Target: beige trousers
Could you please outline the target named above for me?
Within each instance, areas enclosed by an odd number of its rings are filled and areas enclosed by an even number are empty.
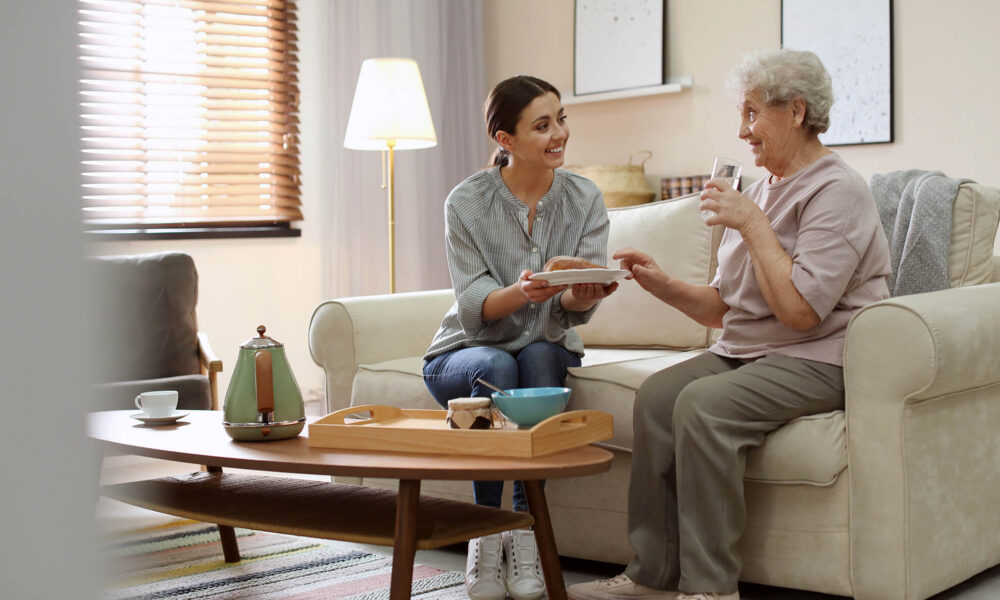
[[[843,368],[834,365],[773,354],[748,362],[719,356],[708,352],[649,376],[637,392],[633,415],[634,439],[629,496],[628,536],[636,553],[625,572],[634,581],[657,589],[722,594],[735,593],[742,563],[736,547],[744,529],[746,517],[743,483],[746,449],[762,444],[766,435],[796,417],[844,408]]]

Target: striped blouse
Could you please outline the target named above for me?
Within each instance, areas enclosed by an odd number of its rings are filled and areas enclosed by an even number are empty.
[[[445,204],[447,257],[456,302],[448,311],[425,356],[425,360],[443,353],[470,346],[491,346],[515,354],[529,344],[538,341],[548,341],[583,356],[583,343],[572,327],[587,322],[597,306],[583,312],[567,311],[560,304],[561,293],[542,303],[528,303],[509,315],[490,322],[483,321],[482,310],[486,298],[492,291],[514,284],[524,269],[540,273],[548,259],[560,255],[577,256],[598,264],[607,264],[607,246],[609,222],[601,192],[592,181],[569,171],[556,169],[551,187],[538,203],[532,233],[528,234],[528,207],[513,195],[502,180],[499,167],[477,172],[450,192]]]

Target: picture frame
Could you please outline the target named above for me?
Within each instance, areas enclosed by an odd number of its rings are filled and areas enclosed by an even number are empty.
[[[666,80],[665,40],[666,24],[666,11],[665,0],[617,0],[613,2],[598,0],[574,0],[574,94],[578,96],[636,88],[662,85]]]
[[[830,129],[819,137],[828,146],[887,143],[893,142],[893,103],[892,0],[841,0],[834,2],[819,0],[781,0],[781,47],[815,52],[833,79],[834,102],[830,116]]]

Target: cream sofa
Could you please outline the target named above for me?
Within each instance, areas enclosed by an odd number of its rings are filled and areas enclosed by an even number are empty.
[[[1000,562],[1000,282],[1000,256],[994,256],[994,239],[1000,212],[1000,190],[967,183],[956,201],[950,258],[953,289],[883,301],[861,310],[849,326],[846,353],[846,410],[800,418],[771,434],[763,446],[748,453],[745,486],[749,520],[741,544],[744,581],[878,600],[923,599]],[[632,405],[636,389],[648,375],[704,351],[714,334],[654,299],[630,281],[604,303],[590,323],[578,329],[587,347],[582,367],[571,369],[566,382],[573,390],[568,409],[599,409],[614,415],[614,437],[605,444],[616,455],[610,472],[590,477],[549,481],[546,491],[559,551],[564,555],[625,564],[632,554],[626,538],[626,507],[632,439]],[[312,318],[308,336],[312,357],[325,370],[327,409],[372,403],[439,409],[421,382],[421,356],[454,297],[450,289],[332,300],[319,305]],[[611,210],[610,250],[629,245],[649,251],[667,271],[692,283],[706,283],[713,277],[720,230],[705,227],[698,216],[695,196]],[[422,493],[471,501],[471,485],[466,482],[425,482]],[[386,486],[396,483],[365,479],[363,484]]]

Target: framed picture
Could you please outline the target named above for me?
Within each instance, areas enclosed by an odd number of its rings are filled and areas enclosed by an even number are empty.
[[[781,0],[781,39],[782,47],[815,52],[832,76],[834,97],[829,130],[819,137],[828,146],[893,142],[892,33],[892,0]]]
[[[574,94],[580,95],[659,85],[665,82],[665,0],[575,0],[574,47]]]

